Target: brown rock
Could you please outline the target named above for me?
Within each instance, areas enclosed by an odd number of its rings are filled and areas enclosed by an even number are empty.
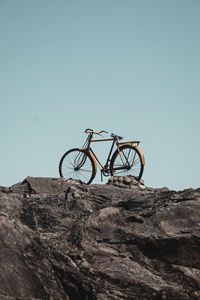
[[[91,300],[130,299],[200,299],[200,264],[199,260],[200,250],[200,189],[195,190],[191,189],[179,192],[171,191],[165,188],[161,189],[146,188],[142,191],[138,185],[134,185],[134,189],[121,188],[110,184],[102,185],[94,184],[87,186],[76,181],[64,180],[60,178],[39,178],[27,177],[24,181],[5,190],[0,188],[0,238],[1,242],[0,257],[1,274],[0,287],[0,299],[38,300],[43,299]]]

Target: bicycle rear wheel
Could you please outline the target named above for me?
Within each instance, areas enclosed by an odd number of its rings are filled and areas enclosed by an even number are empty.
[[[94,161],[90,154],[85,151],[85,150],[77,148],[75,148],[66,152],[61,159],[59,165],[59,173],[61,177],[74,179],[79,180],[87,184],[90,184],[94,178],[96,174],[96,169]]]
[[[125,145],[120,147],[120,153],[116,150],[113,155],[111,160],[110,167],[110,171],[112,176],[126,176],[131,175],[135,177],[135,179],[139,181],[141,178],[143,173],[144,167],[142,158],[137,148],[132,145]]]

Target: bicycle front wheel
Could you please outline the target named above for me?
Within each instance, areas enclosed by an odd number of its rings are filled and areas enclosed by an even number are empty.
[[[68,151],[64,154],[60,161],[59,166],[59,173],[61,177],[73,179],[78,180],[87,184],[90,184],[94,178],[96,174],[96,169],[94,161],[90,154],[85,151],[86,150],[76,148]]]
[[[141,156],[137,148],[131,145],[124,145],[119,148],[120,152],[117,149],[114,153],[111,160],[110,167],[110,171],[112,176],[126,176],[131,175],[135,177],[135,179],[139,181],[141,178],[143,173],[144,167],[143,161]]]

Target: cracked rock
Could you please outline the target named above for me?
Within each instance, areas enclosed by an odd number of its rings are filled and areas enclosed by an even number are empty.
[[[54,300],[120,300],[125,299],[129,300],[188,299],[200,299],[200,189],[190,189],[182,191],[171,191],[166,188],[157,189],[146,187],[143,181],[138,182],[133,176],[111,177],[108,184],[96,184],[86,185],[74,180],[65,180],[61,178],[27,177],[24,181],[7,188],[0,187],[0,239],[1,243],[0,254],[1,277],[0,284],[0,299],[40,300],[45,299]]]

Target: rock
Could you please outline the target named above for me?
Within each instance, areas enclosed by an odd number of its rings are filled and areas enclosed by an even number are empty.
[[[10,189],[8,187],[0,186],[0,192],[6,193],[10,193]]]
[[[108,181],[107,185],[108,184],[109,184],[120,187],[124,188],[139,189],[143,190],[146,189],[143,179],[138,182],[134,176],[112,176]]]
[[[142,185],[144,185],[144,180],[140,179],[139,183]]]
[[[127,185],[131,184],[132,181],[130,177],[128,176],[124,176],[123,181],[123,183]]]
[[[139,183],[138,186],[140,189],[144,190],[146,187],[143,185]]]
[[[43,299],[89,300],[156,299],[200,299],[200,263],[199,259],[200,247],[200,189],[190,189],[178,192],[171,191],[166,188],[157,189],[145,187],[144,182],[138,182],[132,177],[111,178],[107,184],[97,184],[85,185],[77,181],[58,178],[43,178],[27,177],[23,182],[16,184],[9,188],[0,188],[0,238],[1,242],[0,257],[1,274],[0,287],[0,299],[38,300]]]
[[[123,184],[123,180],[124,180],[123,176],[120,176],[115,178],[117,179],[119,183]]]

